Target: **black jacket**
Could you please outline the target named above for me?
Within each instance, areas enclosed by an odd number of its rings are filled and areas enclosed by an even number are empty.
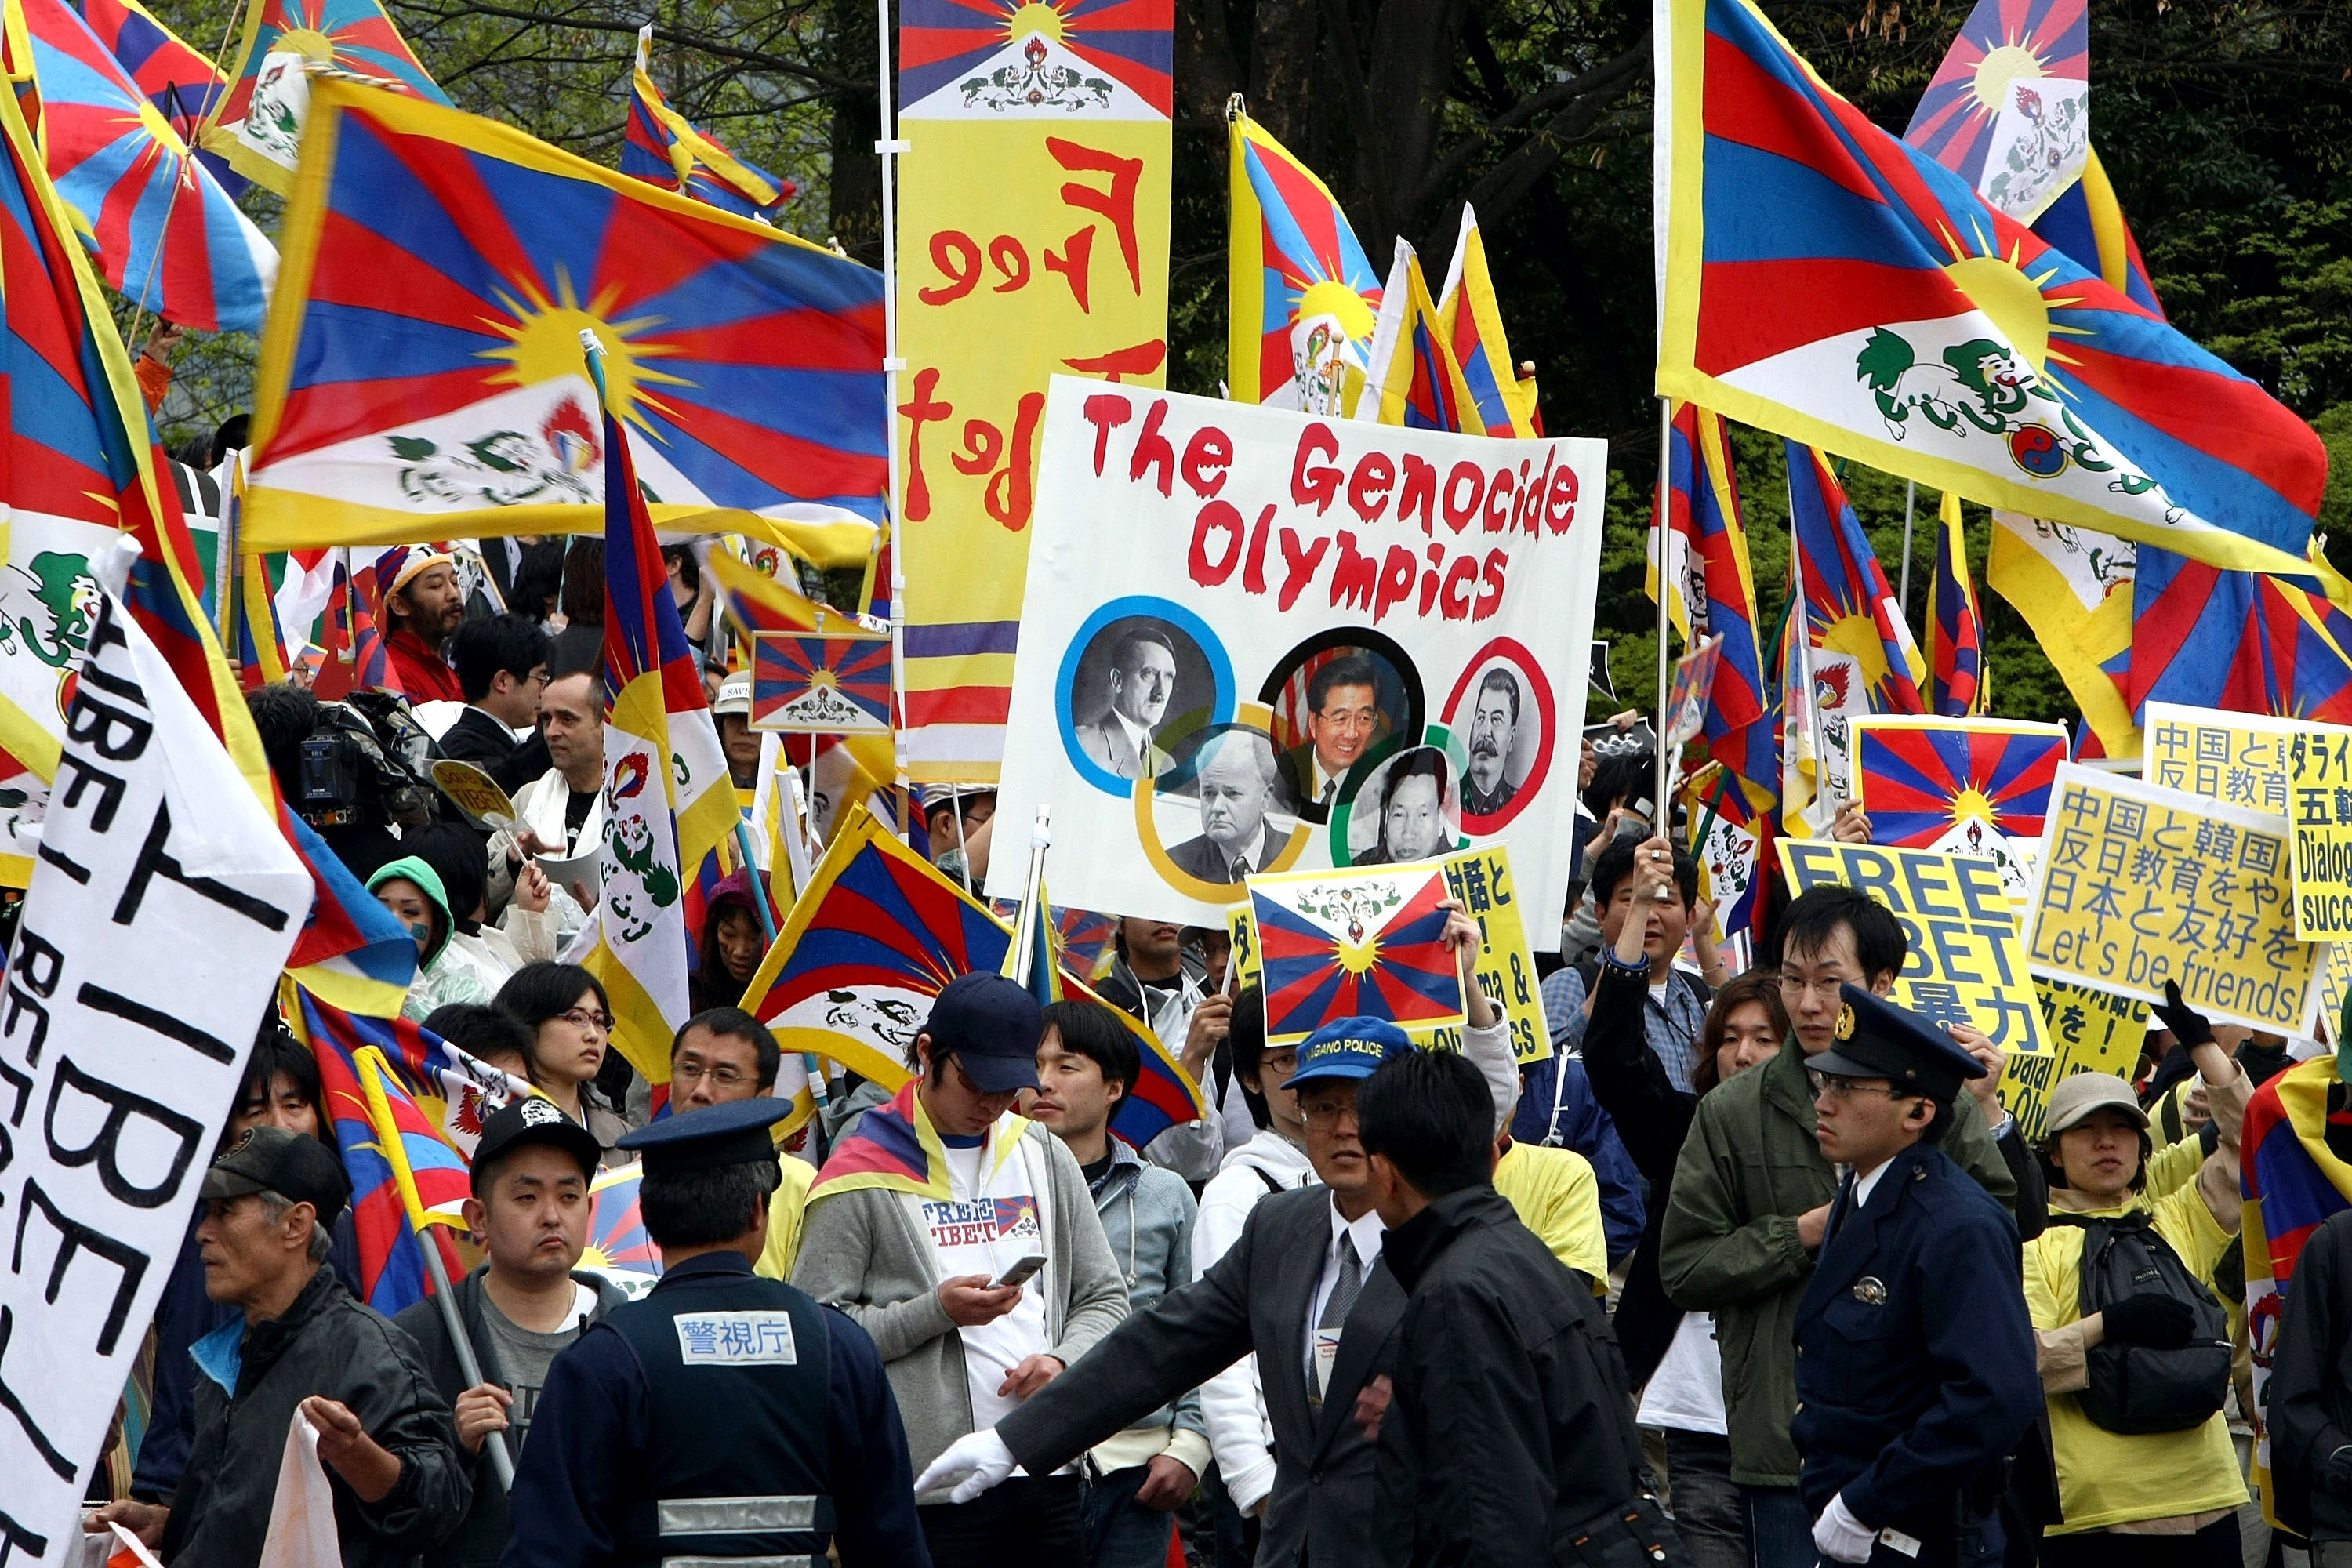
[[[173,1500],[161,1554],[174,1568],[250,1568],[263,1550],[289,1432],[298,1405],[313,1394],[336,1400],[352,1411],[372,1438],[402,1460],[401,1475],[389,1494],[373,1504],[361,1500],[331,1466],[324,1468],[333,1495],[343,1568],[404,1568],[448,1536],[467,1513],[471,1491],[451,1412],[426,1378],[415,1341],[383,1316],[352,1298],[331,1268],[321,1267],[283,1315],[242,1329],[233,1395],[209,1374],[199,1376],[194,1390],[194,1434],[186,1469]]]
[[[479,709],[468,706],[442,735],[438,743],[442,757],[474,764],[493,779],[510,797],[553,766],[542,734],[537,733],[519,742],[504,724]]]
[[[1407,1294],[1392,1370],[1393,1394],[1378,1443],[1380,1562],[1401,1565],[1542,1563],[1575,1561],[1570,1544],[1591,1522],[1641,1496],[1638,1444],[1618,1344],[1596,1301],[1517,1219],[1508,1202],[1483,1184],[1442,1197],[1384,1238],[1382,1259]]]
[[[436,1551],[425,1553],[427,1568],[467,1568],[495,1563],[505,1546],[511,1524],[506,1489],[498,1481],[487,1442],[470,1462],[472,1502],[459,1529]],[[414,1339],[421,1353],[423,1364],[445,1407],[454,1410],[455,1398],[472,1384],[465,1377],[437,1303],[429,1298],[406,1308],[393,1321]],[[485,1264],[457,1282],[451,1294],[485,1381],[507,1384],[483,1313]],[[598,1321],[627,1298],[600,1274],[574,1274],[574,1282],[595,1290],[597,1306],[590,1321]]]
[[[2328,1458],[2352,1442],[2352,1211],[2340,1211],[2310,1235],[2296,1262],[2271,1361],[2268,1407],[2279,1516],[2292,1527],[2316,1542],[2352,1540],[2352,1491],[2330,1489],[2326,1479]]]

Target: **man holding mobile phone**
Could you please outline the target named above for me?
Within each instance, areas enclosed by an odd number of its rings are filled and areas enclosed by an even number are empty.
[[[888,1102],[866,1113],[812,1184],[793,1283],[820,1301],[839,1307],[875,1339],[906,1423],[909,1453],[920,1467],[970,1431],[990,1426],[1052,1381],[1127,1315],[1128,1294],[1077,1161],[1046,1128],[1013,1112],[1020,1089],[1035,1089],[1044,1014],[1026,990],[996,973],[965,973],[941,989],[909,1055],[919,1076]],[[936,1568],[1080,1567],[1083,1552],[1081,1478],[1066,1466],[1059,1473],[1020,1477],[987,1498],[952,1504],[945,1488],[918,1499],[918,1514]],[[1044,1258],[1034,1277],[1015,1277],[1031,1257]]]

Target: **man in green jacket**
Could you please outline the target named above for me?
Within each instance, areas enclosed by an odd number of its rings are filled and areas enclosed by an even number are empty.
[[[1801,895],[1782,916],[1780,984],[1793,1034],[1775,1058],[1724,1083],[1699,1101],[1673,1179],[1661,1236],[1660,1277],[1670,1298],[1685,1310],[1713,1312],[1721,1354],[1733,1479],[1744,1494],[1753,1563],[1759,1568],[1816,1568],[1811,1517],[1797,1496],[1800,1458],[1789,1432],[1795,1409],[1793,1331],[1796,1310],[1814,1267],[1839,1177],[1818,1147],[1807,1060],[1832,1045],[1844,982],[1885,995],[1908,955],[1903,930],[1888,910],[1848,887],[1824,885]],[[1985,1094],[1961,1096],[1939,1146],[1999,1201],[2014,1206],[2021,1189],[2016,1172],[2031,1168],[2014,1127],[1991,1094],[2001,1076],[1999,1052],[1975,1030],[1957,1028],[1955,1039],[1989,1064]],[[2039,1213],[2020,1215],[2021,1228],[2041,1229]],[[2038,1184],[2026,1205],[2040,1208]]]

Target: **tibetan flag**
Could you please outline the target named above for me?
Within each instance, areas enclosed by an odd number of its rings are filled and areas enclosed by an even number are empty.
[[[198,331],[259,332],[278,264],[277,250],[242,212],[81,16],[62,0],[21,0],[43,105],[42,143],[49,171],[110,285],[143,310]]]
[[[2079,180],[2064,191],[2032,223],[2033,231],[2107,285],[2160,321],[2166,317],[2135,237],[2096,153],[2091,150]]]
[[[1268,1046],[1297,1042],[1334,1019],[1368,1016],[1408,1028],[1459,1024],[1464,1016],[1462,984],[1455,956],[1444,941],[1449,894],[1441,867],[1423,864],[1360,873],[1306,873],[1249,878],[1248,888],[1260,951]]]
[[[2342,723],[2352,722],[2352,617],[2320,595],[2284,578],[2256,573],[2224,571],[2154,548],[2139,549],[2133,580],[2131,640],[2103,665],[2135,718],[2148,700]]]
[[[1803,630],[1822,714],[1916,713],[1924,710],[1917,685],[1928,673],[1884,574],[1837,478],[1822,451],[1789,442],[1787,455],[1794,546],[1801,564]]]
[[[2018,611],[2063,680],[2088,730],[2077,742],[2083,754],[2124,758],[2139,755],[2139,731],[2116,679],[2102,668],[2104,662],[2128,650],[2131,640],[2137,546],[2108,535],[2052,524],[1996,510],[1986,584]]]
[[[1724,639],[1702,732],[1708,755],[1727,768],[1748,792],[1751,805],[1767,805],[1777,792],[1777,768],[1759,637],[1752,571],[1727,433],[1719,418],[1685,403],[1675,406],[1669,426],[1667,517],[1654,521],[1648,589],[1654,603],[1658,595],[1658,541],[1663,538],[1671,593],[1667,610],[1687,649],[1716,636]]]
[[[240,593],[236,606],[236,661],[240,687],[249,691],[284,680],[288,672],[288,656],[268,577],[266,563],[262,555],[242,555]]]
[[[1076,908],[1055,907],[1053,910],[1056,931],[1055,940],[1066,966],[1090,984],[1108,972],[1114,953],[1114,942],[1118,922],[1114,917]]]
[[[1458,363],[1412,247],[1400,237],[1368,357],[1366,388],[1358,415],[1383,424],[1451,432],[1484,433],[1483,416]]]
[[[1827,826],[1827,819],[1817,803],[1824,752],[1817,692],[1811,665],[1812,651],[1802,617],[1794,611],[1800,589],[1796,580],[1797,563],[1791,559],[1789,589],[1790,613],[1777,639],[1778,674],[1773,711],[1775,737],[1780,754],[1780,831],[1790,837],[1807,838]]]
[[[200,126],[226,91],[226,79],[210,60],[171,31],[138,0],[77,0],[81,16],[148,100],[185,142],[194,142]],[[199,150],[197,157],[233,199],[242,195],[248,183],[215,153]]]
[[[409,1019],[394,1016],[373,1017],[351,1014],[301,985],[297,976],[299,1031],[316,1054],[323,1045],[350,1057],[363,1049],[373,1051],[389,1067],[403,1095],[415,1103],[435,1136],[468,1159],[478,1145],[484,1123],[493,1111],[535,1092],[528,1082],[472,1056]]]
[[[2313,430],[2263,391],[1977,195],[1965,179],[1886,133],[1827,88],[1748,0],[1682,0],[1669,8],[1661,47],[1664,168],[1657,192],[1664,310],[1657,390],[1801,443],[1829,447],[1883,471],[1992,506],[2139,541],[2223,566],[2299,574],[2326,479],[2326,450]]]
[[[340,697],[352,689],[400,690],[373,606],[376,603],[374,552],[336,550],[323,628],[323,643],[328,658],[320,677],[321,697]]]
[[[1457,243],[1438,305],[1440,330],[1468,387],[1477,414],[1475,426],[1490,437],[1527,438],[1536,437],[1534,381],[1519,382],[1506,335],[1474,209],[1465,202]]]
[[[1873,843],[1990,860],[1999,867],[2011,898],[2021,901],[2028,896],[2032,869],[2046,824],[2056,767],[2068,760],[2067,732],[2061,725],[1998,719],[1863,718],[1852,726],[1855,795],[1871,819]]]
[[[206,141],[208,148],[223,154],[239,173],[284,196],[290,193],[306,132],[313,121],[316,71],[333,70],[444,108],[451,101],[418,60],[378,0],[257,0],[247,8],[239,55]]]
[[[739,645],[749,646],[760,631],[814,631],[820,607],[789,585],[758,571],[722,543],[710,551],[702,566],[706,575],[714,581],[719,608],[728,617]]]
[[[1719,763],[1710,763],[1697,771],[1684,786],[1684,801],[1693,837],[1691,849],[1702,879],[1702,894],[1715,905],[1717,941],[1729,944],[1738,960],[1733,972],[1745,971],[1759,939],[1772,827],[1769,808],[1761,811],[1750,801],[1748,790]]]
[[[895,1088],[909,1077],[908,1054],[939,991],[956,974],[1003,971],[1012,929],[916,854],[862,806],[845,811],[829,846],[740,1003],[772,1029],[783,1051],[823,1055],[873,1080]],[[1205,1102],[1174,1054],[1138,1024],[1143,1078],[1112,1122],[1113,1131],[1140,1147],[1166,1127],[1206,1115]],[[1055,977],[1065,997],[1094,999],[1094,994],[1064,967]]]
[[[591,1184],[588,1241],[577,1268],[606,1275],[625,1289],[631,1285],[645,1287],[664,1272],[660,1252],[644,1226],[641,1204],[642,1163],[634,1162],[599,1172]]]
[[[890,731],[892,644],[889,637],[858,629],[848,633],[790,632],[761,635],[753,640],[751,655],[751,722],[761,727],[834,734]]]
[[[612,409],[604,417],[607,484],[604,649],[607,825],[598,939],[584,965],[604,984],[615,1016],[614,1042],[651,1084],[667,1083],[671,1042],[691,1012],[688,982],[695,953],[680,868],[698,868],[730,837],[741,814],[709,707],[696,651],[685,637],[633,459],[633,445]],[[591,368],[609,366],[600,354]]]
[[[1351,415],[1364,386],[1369,354],[1383,298],[1382,285],[1327,185],[1248,116],[1236,114],[1229,124],[1230,218],[1228,395],[1237,401],[1343,416]]]
[[[621,172],[668,191],[678,191],[720,210],[749,218],[765,218],[797,193],[794,185],[740,159],[671,107],[650,75],[649,59],[653,26],[648,23],[639,33],[629,107],[621,157]]]
[[[1951,718],[1984,712],[1988,696],[1983,660],[1983,631],[1976,591],[1968,565],[1959,498],[1947,491],[1939,508],[1937,548],[1927,616],[1930,688],[1928,706],[1934,712]]]
[[[962,91],[969,114],[973,98],[989,115],[1058,117],[1071,114],[1172,119],[1172,0],[1057,0],[1051,18],[1024,9],[1024,0],[902,0],[899,57],[901,103],[919,106],[946,88]],[[1054,89],[1041,110],[1027,91],[1041,82]]]
[[[873,1188],[938,1199],[948,1197],[952,1190],[942,1145],[920,1103],[914,1079],[907,1079],[888,1102],[867,1112],[833,1151],[810,1186],[810,1201],[836,1193]]]
[[[1995,209],[2028,224],[2074,182],[2089,155],[2087,0],[1978,0],[1922,97],[1902,140],[1958,175]]]
[[[637,437],[634,460],[655,525],[669,531],[747,533],[824,566],[865,566],[883,512],[887,470],[880,276],[828,250],[575,157],[493,121],[341,80],[320,79],[312,96],[309,146],[282,232],[287,261],[257,373],[245,545],[251,550],[602,529],[609,454],[578,335],[589,329],[603,345],[614,412]]]
[[[300,817],[294,815],[282,800],[278,801],[281,827],[315,881],[314,904],[287,963],[288,970],[310,997],[371,1021],[397,1019],[418,963],[414,938]]]

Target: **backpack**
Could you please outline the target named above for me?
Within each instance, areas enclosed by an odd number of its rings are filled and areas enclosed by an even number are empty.
[[[2222,1410],[2230,1384],[2232,1347],[2226,1315],[2218,1299],[2193,1276],[2144,1213],[2093,1218],[2053,1213],[2050,1220],[2084,1230],[2078,1310],[2084,1318],[2126,1297],[2153,1290],[2189,1303],[2194,1317],[2194,1336],[2182,1347],[2166,1349],[2106,1342],[2086,1352],[2089,1385],[2078,1394],[2084,1412],[2098,1427],[2122,1435],[2142,1435],[2193,1429]]]

